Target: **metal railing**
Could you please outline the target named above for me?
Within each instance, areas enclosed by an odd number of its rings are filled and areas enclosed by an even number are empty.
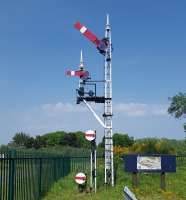
[[[66,157],[58,155],[57,156],[53,155],[47,154],[30,153],[21,151],[17,151],[8,151],[0,152],[0,200],[39,200],[50,188],[54,182],[74,171],[87,169],[89,164],[89,157]]]
[[[66,176],[71,172],[87,171],[89,174],[90,166],[90,159],[88,156],[80,157],[65,157],[59,154],[58,155],[54,154],[23,151],[12,150],[10,151],[0,151],[0,200],[40,200],[57,180]],[[169,191],[174,191],[175,186],[173,182],[175,176],[182,177],[184,169],[186,169],[186,156],[177,156],[177,171],[176,175],[172,174],[168,175],[167,186]],[[141,174],[143,181],[146,180],[144,184],[142,182],[142,189],[145,191],[149,189],[145,187],[154,187],[158,188],[159,186],[154,184],[154,181],[158,183],[158,176],[155,174],[151,174],[145,175]],[[102,170],[104,163],[103,157],[98,157],[97,163]],[[98,176],[99,184],[102,184],[103,175],[103,171],[99,171]],[[126,180],[131,180],[130,175],[125,172]],[[147,182],[148,180],[148,185],[143,185]],[[130,182],[127,183],[131,186]],[[156,181],[153,180],[157,179]]]

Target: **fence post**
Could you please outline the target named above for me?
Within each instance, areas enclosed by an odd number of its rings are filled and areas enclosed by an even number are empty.
[[[38,184],[39,192],[39,198],[41,196],[41,192],[42,182],[42,158],[39,158],[39,178],[38,176],[39,180]]]
[[[68,175],[71,171],[71,157],[68,157],[68,169],[67,173]]]
[[[14,186],[15,170],[15,159],[14,157],[15,151],[11,151],[10,153],[9,162],[9,179],[8,194],[8,200],[14,200]]]
[[[56,176],[57,172],[56,169],[57,171],[56,164],[58,158],[55,157],[53,160],[54,163],[53,168],[54,172],[53,170],[54,174],[54,180],[56,183],[57,179],[57,174]]]

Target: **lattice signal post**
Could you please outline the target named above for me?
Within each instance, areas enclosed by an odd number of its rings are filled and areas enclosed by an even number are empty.
[[[105,34],[105,38],[109,39],[108,40],[105,56],[105,64],[104,68],[105,74],[105,92],[104,115],[103,113],[105,128],[104,127],[105,143],[105,183],[111,183],[113,187],[114,183],[114,172],[113,155],[113,151],[112,124],[112,114],[113,116],[112,107],[112,48],[111,33],[111,29],[109,21],[109,17],[107,14],[107,20]]]
[[[105,33],[105,37],[102,39],[100,39],[84,26],[79,22],[74,23],[74,27],[78,30],[95,45],[101,55],[102,54],[104,57],[104,80],[96,81],[91,79],[88,71],[84,70],[84,65],[82,55],[82,51],[81,54],[79,70],[75,71],[67,70],[67,75],[73,76],[74,75],[80,77],[79,83],[79,87],[77,90],[77,104],[84,102],[89,109],[95,117],[104,128],[105,144],[105,184],[114,186],[114,174],[113,153],[113,149],[112,126],[112,118],[113,114],[112,109],[112,50],[111,31],[111,27],[109,21],[109,15],[107,15],[107,19]],[[104,110],[103,117],[104,121],[102,121],[92,108],[87,102],[104,103]],[[104,96],[98,96],[96,91],[97,83],[100,82],[104,84]],[[95,87],[93,90],[86,91],[85,88],[86,85]]]

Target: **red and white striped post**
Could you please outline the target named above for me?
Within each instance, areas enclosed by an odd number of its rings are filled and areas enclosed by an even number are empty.
[[[89,141],[91,142],[91,147],[90,162],[91,167],[90,172],[90,185],[92,188],[93,184],[93,177],[94,179],[94,191],[96,192],[97,187],[96,172],[96,164],[97,166],[96,161],[96,131],[92,130],[87,130],[85,133],[85,138]],[[94,174],[94,178],[93,176]]]

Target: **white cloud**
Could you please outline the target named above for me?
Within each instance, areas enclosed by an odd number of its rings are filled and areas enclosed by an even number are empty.
[[[73,112],[78,113],[87,112],[87,110],[84,106],[80,105],[73,104],[69,103],[65,103],[59,102],[55,104],[45,104],[41,106],[42,111],[51,115],[56,115],[66,113],[68,112],[69,113]]]
[[[96,129],[98,134],[98,140],[99,142],[104,134],[103,129],[86,107],[86,106],[82,104],[78,105],[71,103],[66,103],[61,102],[57,103],[44,104],[31,109],[25,110],[18,113],[4,113],[0,118],[1,124],[0,128],[0,132],[2,135],[0,143],[6,143],[10,141],[12,136],[17,132],[21,131],[34,135],[46,133],[52,131],[60,130],[71,131],[83,130],[92,129]],[[157,104],[153,104],[135,103],[131,102],[127,103],[122,102],[120,103],[113,103],[113,110],[114,114],[113,121],[113,132],[125,132],[132,136],[139,138],[140,137],[147,137],[151,136],[164,137],[182,138],[184,134],[182,126],[183,122],[179,120],[176,120],[167,114],[167,109],[168,105]],[[97,104],[98,105],[92,104],[93,107],[100,117],[102,116],[103,110],[103,105]]]
[[[136,103],[132,103],[132,102],[130,103],[115,103],[113,106],[113,111],[117,113],[121,113],[131,117],[135,117],[150,116],[148,115],[154,116],[167,115],[167,111],[168,105],[150,104]]]
[[[137,117],[150,116],[148,115],[154,116],[167,115],[167,105],[149,104],[138,103],[134,103],[130,102],[131,103],[114,103],[113,106],[113,111],[116,115],[118,113],[123,114],[130,117]],[[52,104],[45,104],[41,106],[42,110],[50,116],[55,116],[60,114],[69,113],[83,113],[88,112],[88,108],[87,110],[86,106],[73,104],[69,103],[65,103],[59,102],[60,103]],[[98,112],[102,111],[101,110],[101,106],[100,105],[98,106],[93,105],[93,108]]]

